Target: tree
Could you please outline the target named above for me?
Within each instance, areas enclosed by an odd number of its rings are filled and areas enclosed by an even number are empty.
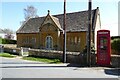
[[[37,10],[34,6],[30,5],[32,6],[26,6],[28,7],[24,9],[24,12],[25,20],[26,22],[29,18],[33,18],[37,16]]]
[[[11,34],[7,34],[6,33],[5,38],[10,40],[14,39],[14,36]]]
[[[13,34],[15,32],[13,30],[9,29],[3,29],[4,33],[9,34]]]
[[[5,37],[7,39],[13,39],[15,37],[12,35],[14,32],[15,31],[8,29],[4,29],[2,30],[5,34],[4,38]]]

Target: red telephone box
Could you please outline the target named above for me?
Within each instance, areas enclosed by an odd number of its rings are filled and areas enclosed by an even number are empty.
[[[110,35],[110,31],[108,30],[101,30],[97,31],[97,64],[100,65],[105,66],[109,66],[110,64],[110,58],[111,48],[110,39],[111,41]]]

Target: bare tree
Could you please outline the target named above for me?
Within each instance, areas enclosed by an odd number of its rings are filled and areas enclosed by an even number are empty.
[[[5,28],[7,29],[3,29],[4,33],[9,34],[13,34],[15,32],[13,30],[9,29]]]
[[[26,22],[29,18],[33,18],[37,16],[37,10],[34,6],[30,5],[32,6],[26,6],[28,7],[24,9],[24,12],[25,20]]]

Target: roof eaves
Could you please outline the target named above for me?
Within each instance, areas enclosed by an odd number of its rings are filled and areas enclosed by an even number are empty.
[[[33,18],[29,18],[28,20],[24,22],[21,26],[16,32],[16,33],[20,33],[20,32],[24,27],[25,24],[31,19]]]

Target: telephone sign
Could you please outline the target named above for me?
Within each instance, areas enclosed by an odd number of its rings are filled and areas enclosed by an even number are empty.
[[[97,64],[100,65],[105,66],[109,66],[110,64],[110,52],[111,48],[110,39],[111,41],[110,36],[110,31],[108,30],[101,30],[97,31]]]

